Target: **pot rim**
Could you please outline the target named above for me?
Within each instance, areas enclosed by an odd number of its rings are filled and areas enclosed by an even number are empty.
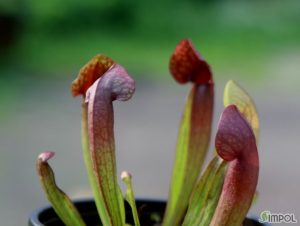
[[[53,211],[52,205],[50,204],[48,204],[42,207],[38,208],[37,208],[31,213],[29,219],[29,223],[34,226],[39,226],[41,222],[40,219],[41,214],[44,212],[50,211],[52,209]],[[142,197],[136,199],[136,202],[154,204],[159,204],[166,205],[166,201],[165,199],[147,198],[142,198]],[[72,199],[72,202],[76,204],[91,203],[95,203],[94,199],[91,197],[87,198],[80,198]],[[246,216],[246,218],[257,221],[258,217],[254,214],[249,214],[251,215]],[[263,226],[272,226],[269,224],[263,223],[265,224],[260,224]]]
[[[39,226],[39,223],[41,223],[40,217],[42,213],[49,211],[52,209],[53,211],[52,205],[48,203],[44,206],[37,208],[31,213],[29,217],[29,221],[32,225],[37,226]],[[144,198],[140,197],[142,198],[136,198],[136,202],[140,202],[142,203],[146,202],[151,204],[152,203],[161,204],[166,205],[166,200],[162,199],[150,198]],[[89,198],[78,198],[72,199],[72,202],[75,204],[91,203],[95,203],[95,200],[91,197],[87,197]]]

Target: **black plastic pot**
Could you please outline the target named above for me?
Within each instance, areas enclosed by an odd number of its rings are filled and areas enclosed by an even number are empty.
[[[163,215],[166,204],[164,201],[150,200],[137,200],[136,204],[139,211],[141,226],[159,226]],[[48,206],[35,210],[31,215],[29,221],[29,226],[65,226],[62,222],[51,207],[52,206]],[[101,225],[94,201],[92,200],[80,200],[74,202],[76,206],[81,214],[84,220],[88,226],[97,226]],[[252,219],[245,219],[243,226],[262,226],[264,225]],[[130,210],[130,208],[126,203],[126,221],[131,224],[133,224],[133,221]]]

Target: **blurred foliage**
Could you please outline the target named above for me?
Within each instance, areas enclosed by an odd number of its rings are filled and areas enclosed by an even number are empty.
[[[53,0],[49,1],[31,0],[2,0],[0,7],[0,16],[7,12],[20,24],[18,31],[13,33],[11,38],[14,42],[10,47],[9,53],[0,49],[0,71],[2,75],[7,74],[11,70],[18,71],[25,75],[48,76],[65,76],[76,72],[91,56],[101,53],[109,55],[134,73],[153,77],[167,72],[168,58],[179,39],[190,37],[195,44],[208,61],[212,63],[217,73],[242,73],[249,76],[263,73],[264,65],[269,58],[279,54],[287,48],[299,48],[300,32],[299,28],[300,14],[300,0],[289,0],[284,2],[280,0],[220,0],[156,1],[112,0],[108,1],[90,0],[85,1],[77,0]]]
[[[129,0],[123,1],[119,0],[105,1],[98,1],[92,0],[88,1],[68,0],[63,1],[57,0],[53,0],[45,2],[37,0],[28,0],[31,2],[30,6],[31,25],[38,29],[40,27],[45,27],[47,33],[66,32],[76,32],[89,29],[104,29],[117,29],[129,26],[133,24],[134,20],[133,2]]]

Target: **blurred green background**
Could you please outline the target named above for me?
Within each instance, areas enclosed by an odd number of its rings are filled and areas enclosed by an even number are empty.
[[[216,72],[241,73],[255,78],[257,74],[264,74],[264,65],[288,49],[299,48],[300,31],[299,27],[300,15],[300,2],[296,0],[292,1],[272,0],[193,0],[181,1],[177,0],[155,1],[113,0],[107,1],[91,0],[87,1],[71,0],[53,0],[49,1],[29,0],[1,0],[0,6],[1,24],[1,60],[1,75],[18,72],[21,76],[25,74],[40,77],[61,77],[74,72],[92,56],[100,52],[108,55],[120,62],[137,75],[145,74],[157,77],[161,74],[167,72],[168,58],[176,43],[181,39],[187,37],[191,39],[208,61],[212,63]]]
[[[34,171],[34,160],[39,153],[48,148],[59,151],[59,156],[52,162],[58,172],[58,181],[67,192],[74,194],[74,189],[88,190],[80,149],[80,101],[70,97],[69,85],[81,67],[93,56],[99,53],[106,54],[124,66],[137,81],[137,92],[132,102],[125,105],[117,105],[117,131],[118,145],[127,151],[119,153],[120,170],[130,168],[136,180],[136,192],[138,196],[165,198],[168,190],[168,180],[171,170],[177,127],[187,87],[178,86],[168,74],[168,58],[178,42],[183,38],[190,38],[196,47],[212,67],[217,85],[217,103],[215,124],[222,108],[221,95],[225,80],[236,79],[249,91],[257,103],[262,122],[261,157],[262,164],[259,189],[261,194],[259,205],[253,210],[257,214],[266,209],[281,212],[297,212],[300,221],[300,212],[298,208],[299,193],[294,189],[300,186],[299,177],[299,169],[296,156],[300,157],[297,151],[298,145],[299,124],[300,44],[300,0],[174,0],[156,1],[112,0],[108,1],[94,0],[81,1],[77,0],[0,0],[0,177],[0,218],[3,225],[25,225],[29,214],[33,209],[46,203]],[[75,164],[64,164],[71,155],[74,159]],[[149,162],[155,161],[155,170]],[[90,193],[81,192],[80,197]],[[160,148],[169,150],[161,153]],[[143,180],[147,175],[147,183]],[[149,138],[154,141],[149,144]]]

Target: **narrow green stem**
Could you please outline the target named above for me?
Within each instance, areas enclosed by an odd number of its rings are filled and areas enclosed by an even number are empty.
[[[38,157],[37,162],[37,169],[40,179],[40,181],[48,199],[52,205],[54,210],[66,226],[86,226],[78,211],[70,199],[56,184],[54,175],[53,171],[47,161],[54,156],[54,152],[44,152]]]
[[[136,226],[140,226],[140,222],[139,221],[137,209],[135,201],[135,198],[133,190],[132,181],[132,177],[128,172],[124,171],[123,171],[121,175],[121,177],[122,181],[126,184],[127,188],[126,190],[125,197],[126,200],[129,204],[131,208],[133,216],[134,221],[134,225]]]

